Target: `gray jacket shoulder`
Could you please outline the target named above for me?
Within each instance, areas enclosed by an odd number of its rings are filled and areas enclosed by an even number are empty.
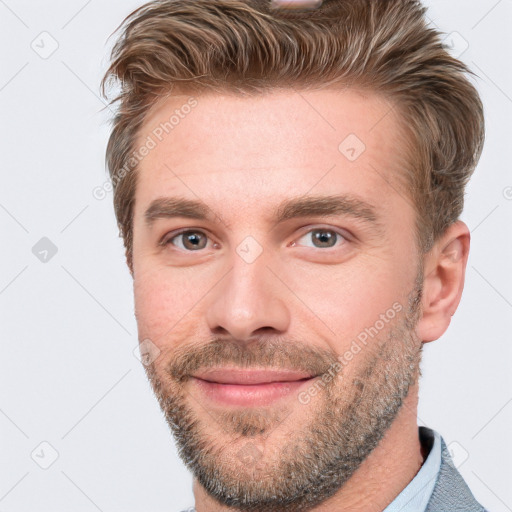
[[[455,466],[443,438],[441,436],[441,464],[439,473],[431,496],[425,512],[488,512],[484,507],[477,502],[463,478]]]

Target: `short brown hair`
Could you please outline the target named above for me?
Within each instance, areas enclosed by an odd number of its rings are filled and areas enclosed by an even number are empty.
[[[450,55],[444,46],[439,32],[427,25],[424,8],[418,0],[325,0],[320,8],[287,10],[274,8],[269,0],[155,0],[144,5],[128,15],[118,28],[122,33],[112,49],[111,63],[101,83],[102,94],[107,98],[106,85],[115,82],[121,90],[109,103],[118,105],[106,152],[106,162],[113,182],[115,215],[125,247],[128,266],[132,272],[133,220],[134,199],[137,179],[136,164],[127,167],[139,130],[147,112],[157,99],[174,91],[257,93],[283,87],[312,89],[332,86],[364,88],[382,94],[398,107],[400,120],[408,139],[410,170],[407,177],[409,190],[416,212],[416,238],[420,251],[427,252],[447,227],[458,219],[463,209],[465,187],[479,159],[484,139],[483,108],[478,93],[466,76],[471,73],[464,64]]]

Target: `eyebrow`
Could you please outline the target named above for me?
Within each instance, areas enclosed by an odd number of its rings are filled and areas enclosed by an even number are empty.
[[[319,196],[301,196],[287,199],[280,203],[270,220],[277,224],[291,219],[312,216],[347,216],[362,221],[377,232],[382,233],[383,228],[376,210],[375,206],[354,195],[347,194]],[[220,217],[214,214],[210,208],[203,202],[199,200],[193,200],[182,197],[159,197],[152,201],[144,214],[146,225],[150,228],[158,218],[167,218],[182,217],[191,219],[209,221],[219,221]]]
[[[207,206],[206,204],[199,200],[194,200],[178,197],[159,197],[152,201],[144,214],[145,222],[148,227],[151,227],[157,219],[166,218],[182,217],[199,220],[212,220],[216,217]]]
[[[275,215],[275,222],[279,223],[293,218],[311,216],[329,216],[342,215],[352,217],[361,220],[370,225],[377,227],[380,225],[378,221],[379,217],[374,206],[367,202],[352,195],[346,194],[341,195],[319,196],[304,196],[297,198],[287,199],[280,204]]]

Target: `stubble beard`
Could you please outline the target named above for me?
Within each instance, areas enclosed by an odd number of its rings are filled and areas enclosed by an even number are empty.
[[[360,367],[346,379],[342,368],[337,376],[325,385],[307,406],[294,399],[286,406],[238,410],[207,411],[184,389],[186,372],[201,367],[206,360],[212,366],[233,362],[243,366],[263,366],[322,369],[332,368],[337,359],[334,355],[301,344],[256,342],[249,346],[218,340],[208,343],[195,359],[190,354],[167,363],[162,379],[154,363],[146,366],[146,373],[175,439],[180,457],[206,492],[220,504],[240,510],[255,512],[307,512],[339,491],[376,447],[397,416],[410,389],[420,374],[421,353],[423,345],[414,332],[419,313],[423,277],[421,271],[416,278],[415,288],[408,297],[409,304],[385,332],[381,332],[371,340],[372,348],[365,356],[362,351],[353,358],[364,357]],[[295,409],[310,406],[310,410],[300,418],[308,418],[301,424],[293,421]]]

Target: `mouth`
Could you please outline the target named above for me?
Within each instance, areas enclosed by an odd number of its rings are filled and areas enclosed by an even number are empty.
[[[242,406],[246,407],[268,405],[280,399],[289,398],[301,388],[318,376],[307,373],[290,370],[245,369],[231,368],[216,368],[202,371],[191,376],[192,384],[197,387],[201,395],[208,400],[222,406]]]

